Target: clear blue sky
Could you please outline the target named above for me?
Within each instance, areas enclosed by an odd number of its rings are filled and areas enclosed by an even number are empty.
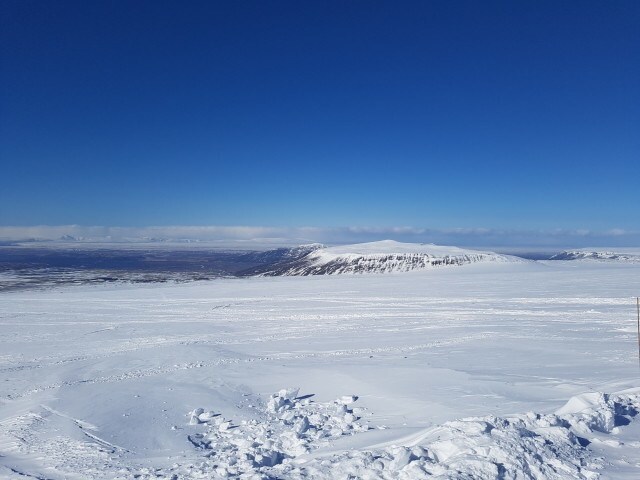
[[[432,228],[575,229],[640,229],[640,3],[636,1],[489,1],[349,2],[219,1],[54,1],[4,0],[0,5],[1,90],[0,145],[0,225],[144,225],[411,226]]]

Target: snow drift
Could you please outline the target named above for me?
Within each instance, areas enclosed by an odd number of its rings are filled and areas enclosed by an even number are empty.
[[[213,412],[206,412],[202,407],[189,413],[190,425],[199,425],[201,432],[188,437],[192,444],[204,452],[203,462],[198,465],[181,466],[177,464],[168,469],[144,470],[138,473],[139,478],[230,478],[261,479],[273,478],[294,479],[320,478],[413,479],[472,479],[477,480],[512,479],[559,480],[568,478],[589,480],[598,478],[603,461],[588,447],[592,442],[623,445],[615,439],[601,439],[617,435],[620,426],[628,425],[640,410],[640,395],[638,390],[614,394],[588,393],[571,398],[564,407],[551,414],[529,413],[501,417],[495,416],[473,417],[447,422],[439,426],[428,428],[392,444],[380,444],[360,449],[334,448],[314,456],[314,451],[335,444],[341,437],[366,436],[376,429],[363,420],[367,410],[352,406],[358,397],[349,395],[332,402],[317,404],[304,397],[298,397],[298,389],[283,389],[255,408],[262,409],[261,421],[242,421],[236,425]]]

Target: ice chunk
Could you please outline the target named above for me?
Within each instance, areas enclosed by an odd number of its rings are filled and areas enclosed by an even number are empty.
[[[308,417],[304,416],[299,420],[297,421],[294,427],[294,431],[299,435],[303,434],[304,433],[308,430],[309,426],[309,424]]]
[[[354,395],[346,395],[348,396],[343,396],[337,399],[336,403],[344,405],[349,405],[353,403],[358,400],[359,397]]]
[[[295,400],[298,396],[299,390],[299,388],[290,388],[288,389],[283,389],[279,391],[277,395],[280,397],[285,399],[291,401]]]
[[[204,409],[202,408],[197,408],[190,412],[190,419],[189,424],[192,425],[196,425],[202,423],[202,422],[199,417],[200,415],[204,413]]]
[[[396,471],[400,470],[410,463],[411,459],[411,452],[408,448],[402,447],[394,452],[394,459],[390,462],[389,467],[391,470]]]

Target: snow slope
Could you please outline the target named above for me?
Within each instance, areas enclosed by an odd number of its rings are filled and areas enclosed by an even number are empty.
[[[89,479],[140,478],[390,478],[509,479],[607,478],[624,480],[640,478],[640,408],[634,297],[640,289],[640,265],[596,262],[492,263],[448,269],[426,269],[398,275],[355,275],[228,279],[182,284],[103,285],[0,293],[0,478]]]
[[[516,262],[524,260],[513,257],[494,253],[428,244],[399,243],[395,241],[387,240],[382,241],[342,246],[315,249],[303,257],[270,270],[264,275],[291,275],[296,276],[338,274],[404,272],[441,266],[457,266],[466,264],[488,262]]]

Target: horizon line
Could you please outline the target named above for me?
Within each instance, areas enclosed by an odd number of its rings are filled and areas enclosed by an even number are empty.
[[[0,226],[0,241],[18,243],[57,242],[72,242],[78,244],[98,243],[119,245],[148,243],[213,244],[230,247],[251,246],[270,247],[299,245],[311,243],[338,244],[359,243],[391,239],[409,243],[433,243],[443,245],[512,248],[548,248],[632,247],[640,246],[640,232],[616,228],[604,230],[576,229],[513,229],[477,227],[436,228],[405,226],[341,226],[333,227],[299,226],[203,225],[129,226],[89,226],[70,224],[58,225]]]

